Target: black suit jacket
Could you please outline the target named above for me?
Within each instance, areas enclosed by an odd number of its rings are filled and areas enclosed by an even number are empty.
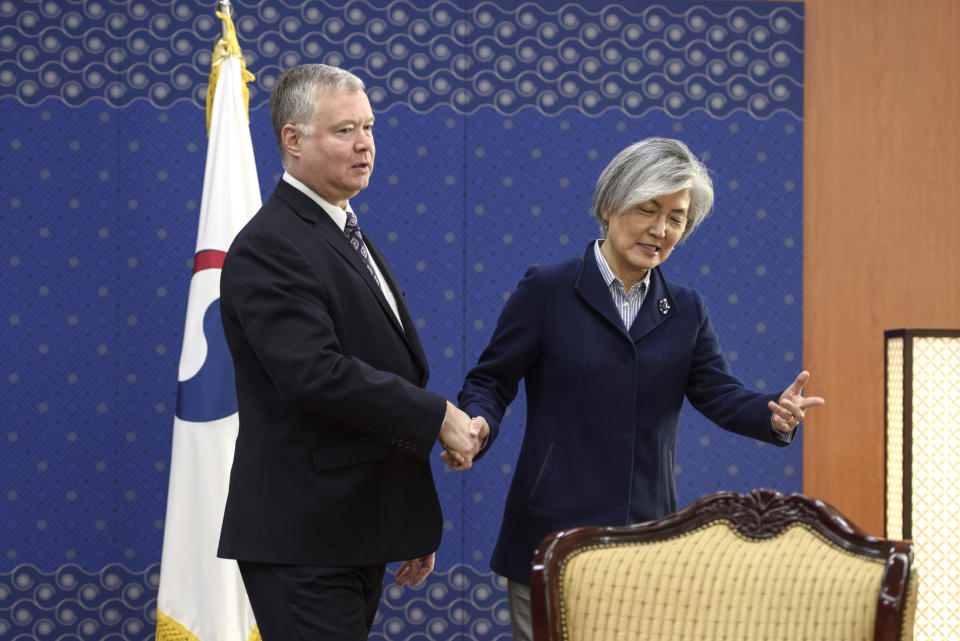
[[[225,334],[234,362],[239,409],[239,427],[218,555],[247,561],[332,566],[357,566],[420,557],[438,548],[443,521],[428,458],[445,413],[445,399],[424,389],[429,368],[394,273],[369,236],[364,238],[398,304],[402,328],[355,250],[323,209],[302,192],[281,180],[270,199],[236,237],[226,256],[221,277],[221,313]]]

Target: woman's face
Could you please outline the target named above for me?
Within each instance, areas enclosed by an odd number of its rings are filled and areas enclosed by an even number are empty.
[[[622,281],[627,289],[644,278],[648,270],[664,262],[682,236],[686,226],[691,197],[689,188],[674,193],[658,197],[619,214],[603,214],[609,226],[607,236],[601,247],[601,251],[614,274]]]

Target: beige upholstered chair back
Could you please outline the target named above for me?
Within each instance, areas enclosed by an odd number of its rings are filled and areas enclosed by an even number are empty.
[[[614,528],[580,528],[557,533],[545,539],[535,560],[532,587],[536,641],[747,641],[776,640],[911,641],[912,619],[911,543],[876,540],[858,531],[829,506],[799,494],[786,497],[771,490],[756,490],[747,495],[720,493],[703,499],[673,515],[652,523]]]

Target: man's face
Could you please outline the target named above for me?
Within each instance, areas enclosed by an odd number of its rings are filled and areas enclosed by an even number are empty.
[[[375,148],[372,130],[374,119],[368,98],[363,91],[321,90],[316,95],[318,106],[316,116],[312,123],[303,123],[314,127],[314,132],[308,136],[290,125],[286,126],[284,140],[287,145],[288,171],[327,201],[342,207],[348,199],[367,187],[374,163]]]

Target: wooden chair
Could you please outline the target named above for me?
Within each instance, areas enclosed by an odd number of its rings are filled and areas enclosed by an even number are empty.
[[[536,554],[531,577],[531,602],[535,641],[781,641],[798,640],[837,641],[912,641],[916,583],[912,567],[913,545],[909,542],[876,539],[862,532],[826,503],[800,494],[785,495],[762,488],[746,494],[723,492],[704,497],[678,512],[655,521],[630,526],[574,528],[553,533],[543,540]]]

